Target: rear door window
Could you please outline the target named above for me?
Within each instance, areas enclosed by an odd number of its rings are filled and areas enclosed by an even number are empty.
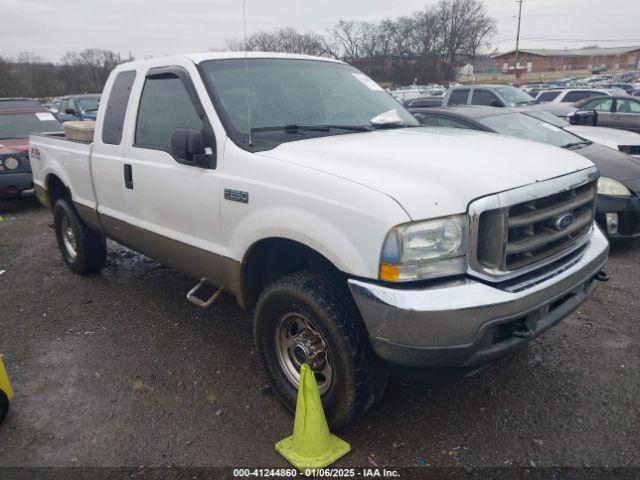
[[[448,100],[448,105],[465,105],[468,103],[468,99],[470,91],[469,89],[457,89],[452,92]]]
[[[543,92],[536,98],[541,102],[550,102],[552,101],[559,96],[560,92]]]
[[[581,90],[575,91],[568,92],[565,96],[560,102],[567,103],[571,103],[591,97],[596,96],[602,95],[602,93],[585,90]]]
[[[109,95],[108,104],[105,112],[104,123],[102,133],[102,139],[103,143],[113,145],[119,145],[122,139],[123,125],[132,87],[136,76],[136,71],[125,71],[117,75]]]

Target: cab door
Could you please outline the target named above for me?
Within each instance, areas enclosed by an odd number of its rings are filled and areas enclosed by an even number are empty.
[[[181,266],[171,256],[180,252],[199,250],[219,254],[221,183],[217,170],[217,153],[215,136],[187,70],[181,65],[151,68],[146,71],[137,104],[131,107],[134,114],[129,125],[125,150],[126,161],[121,172],[120,183],[125,192],[130,223],[136,228],[127,235],[137,243],[134,248],[171,265]],[[177,131],[201,134],[203,150],[197,161],[186,157],[175,144]]]

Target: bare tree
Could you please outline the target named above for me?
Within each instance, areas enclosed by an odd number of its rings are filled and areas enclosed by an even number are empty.
[[[227,45],[230,50],[237,51],[263,51],[304,54],[313,55],[327,55],[325,40],[321,35],[314,33],[300,33],[292,28],[286,28],[268,32],[262,31],[254,34],[247,38],[246,42],[243,40],[228,40]]]

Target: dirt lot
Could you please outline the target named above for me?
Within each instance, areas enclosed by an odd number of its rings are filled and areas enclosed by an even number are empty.
[[[179,273],[112,243],[109,247],[109,265],[101,275],[83,278],[71,274],[60,260],[49,213],[29,197],[0,207],[0,276],[0,350],[4,355],[16,392],[9,416],[0,428],[0,466],[286,466],[273,449],[274,442],[291,433],[292,417],[281,407],[267,385],[251,340],[251,317],[227,297],[208,312],[187,303],[185,295],[193,282]],[[338,466],[406,465],[471,466],[640,466],[640,330],[640,242],[615,245],[607,270],[612,278],[576,313],[529,346],[473,378],[438,386],[415,385],[393,380],[381,404],[371,414],[341,432],[354,450]]]

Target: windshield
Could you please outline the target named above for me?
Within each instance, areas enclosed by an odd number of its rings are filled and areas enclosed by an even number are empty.
[[[585,142],[583,139],[551,124],[536,118],[520,113],[510,113],[490,116],[478,119],[484,124],[498,133],[520,138],[532,140],[558,146],[568,146],[572,144],[579,144]]]
[[[554,115],[546,111],[540,110],[528,110],[522,113],[526,115],[539,119],[556,126],[562,128],[570,125],[569,123]]]
[[[100,96],[92,96],[88,97],[81,97],[77,98],[77,102],[78,102],[82,111],[86,111],[88,112],[93,111],[97,111],[100,99]]]
[[[418,126],[416,119],[390,95],[375,82],[354,68],[340,63],[310,60],[274,59],[253,59],[214,60],[205,62],[201,65],[206,80],[218,99],[219,105],[237,135],[247,136],[250,128],[257,136],[282,135],[281,126],[318,126],[371,127],[371,120],[375,117],[394,110],[405,126]],[[331,133],[346,133],[332,130]],[[307,130],[305,135],[313,134]]]
[[[525,92],[515,87],[509,86],[502,87],[495,87],[495,90],[508,102],[513,106],[518,106],[535,103],[535,99],[531,96]]]
[[[39,112],[37,113],[11,114],[5,115],[0,115],[0,140],[5,139],[18,139],[27,138],[30,134],[37,133],[62,132],[62,125],[50,112]]]

